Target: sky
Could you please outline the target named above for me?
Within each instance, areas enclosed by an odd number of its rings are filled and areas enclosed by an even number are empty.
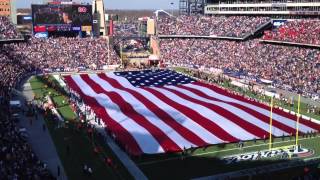
[[[179,4],[179,0],[104,0],[105,8],[106,9],[170,9],[175,8],[173,9],[178,9]],[[32,7],[29,5],[32,3],[36,3],[34,4],[41,2],[41,0],[16,0],[17,9],[18,8],[28,8]],[[92,2],[89,0],[76,0],[76,2]],[[175,5],[171,5],[171,2],[175,3],[173,4]]]

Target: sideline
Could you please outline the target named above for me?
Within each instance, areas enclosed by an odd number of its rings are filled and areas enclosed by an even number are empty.
[[[145,180],[147,180],[148,179],[141,170],[129,157],[125,152],[121,150],[121,149],[107,134],[105,130],[105,127],[100,125],[96,122],[94,120],[90,120],[90,124],[94,125],[100,133],[104,135],[106,145],[109,146],[115,155],[121,162],[126,168],[131,175],[132,175],[134,179]],[[54,77],[58,82],[61,87],[65,87],[66,85],[64,81],[60,79],[58,75],[53,75]]]
[[[201,177],[191,179],[194,180],[214,180],[231,179],[235,178],[248,177],[254,175],[261,175],[265,174],[279,171],[291,168],[299,167],[304,166],[309,164],[313,164],[316,162],[311,160],[307,161],[300,161],[294,160],[296,161],[285,162],[272,164],[264,166],[262,166],[251,168],[235,171],[219,174]],[[319,159],[315,161],[319,163]]]
[[[21,112],[20,117],[19,126],[25,128],[26,128],[28,136],[27,140],[34,152],[41,161],[46,164],[49,170],[52,174],[54,176],[59,180],[67,180],[68,178],[66,174],[63,166],[59,157],[52,139],[48,128],[43,132],[43,125],[47,126],[46,125],[42,115],[38,114],[38,118],[32,117],[27,117]],[[19,94],[18,97],[21,101],[22,107],[26,110],[25,101],[30,101],[33,99],[34,95],[30,82],[29,82],[33,76],[23,80],[20,84],[19,90],[21,90],[22,94]],[[58,165],[60,170],[60,176],[58,176]]]
[[[126,168],[133,177],[135,179],[143,180],[147,180],[148,179],[144,174],[138,167],[128,156],[124,151],[122,151],[120,147],[109,137],[105,131],[105,128],[102,127],[98,125],[99,124],[93,121],[95,120],[91,120],[90,123],[94,125],[100,133],[104,135],[106,146],[107,144],[116,156]]]
[[[136,163],[140,166],[149,165],[151,164],[160,163],[173,160],[182,159],[179,157],[172,157],[174,158],[170,158],[161,160],[151,161],[139,163]],[[235,150],[239,150],[239,148],[230,148],[232,149],[227,149],[223,150],[215,151],[208,152],[196,154],[194,155],[186,156],[185,158],[201,156],[210,154],[214,154],[220,152],[226,152]],[[246,149],[254,147],[266,146],[269,145],[264,143],[262,144],[247,146],[243,147],[243,149]],[[294,138],[293,140],[282,141],[273,143],[273,145],[276,144],[280,144],[290,142],[295,142]],[[298,140],[301,141],[313,139],[320,138],[319,136],[315,136],[317,137],[306,138],[302,138]]]

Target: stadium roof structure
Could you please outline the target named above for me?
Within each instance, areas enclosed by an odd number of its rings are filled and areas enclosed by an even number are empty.
[[[175,17],[173,15],[169,13],[164,10],[156,10],[154,13],[158,19],[159,14],[162,14],[163,12],[163,14],[171,17]]]

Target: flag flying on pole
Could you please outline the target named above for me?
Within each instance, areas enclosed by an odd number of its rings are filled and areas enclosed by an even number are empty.
[[[257,139],[261,139],[269,135],[270,107],[266,105],[229,92],[219,87],[207,84],[170,70],[149,70],[145,71],[118,72],[95,74],[70,75],[63,77],[70,88],[82,97],[84,101],[106,125],[108,129],[130,153],[137,155],[145,153],[151,154],[181,151],[185,148],[206,146],[210,144],[215,144],[235,142]],[[287,135],[294,134],[296,130],[296,117],[277,108],[273,108],[272,125],[272,135],[277,137]],[[320,125],[302,118],[300,118],[299,132],[320,131]]]

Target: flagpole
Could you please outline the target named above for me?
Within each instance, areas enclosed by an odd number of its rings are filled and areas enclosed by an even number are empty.
[[[273,96],[271,97],[270,112],[270,120],[269,135],[269,150],[271,150],[272,146],[272,121],[273,117],[272,119],[273,111]]]
[[[122,41],[120,44],[120,53],[121,63],[123,67],[121,68],[124,68],[123,59],[122,45]]]
[[[124,68],[123,56],[122,47],[122,41],[120,44],[120,56],[121,60],[122,68]]]
[[[298,110],[297,115],[296,130],[296,146],[298,146],[298,142],[299,132],[299,125],[300,111],[300,104],[301,96],[299,93],[298,100]]]

